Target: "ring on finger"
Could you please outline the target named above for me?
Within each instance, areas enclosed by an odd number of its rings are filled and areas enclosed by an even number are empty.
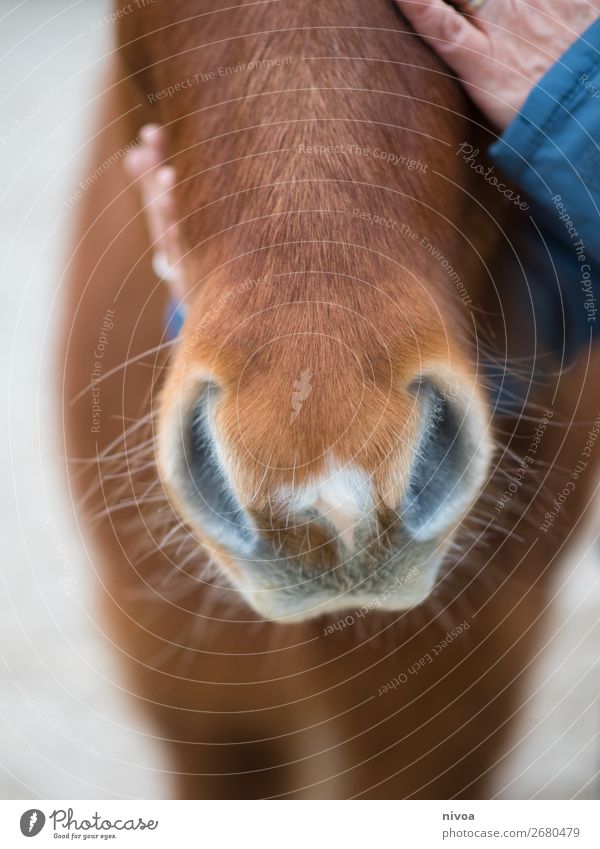
[[[461,11],[470,14],[475,12],[481,10],[487,1],[488,0],[452,0],[453,5]]]

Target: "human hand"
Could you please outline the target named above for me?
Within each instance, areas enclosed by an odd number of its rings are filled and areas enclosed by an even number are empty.
[[[457,0],[453,6],[442,0],[395,0],[398,6],[414,28],[459,77],[472,100],[499,129],[505,129],[519,111],[533,87],[571,45],[596,19],[600,13],[599,0],[486,0],[477,11],[467,12],[469,1]]]
[[[165,164],[165,140],[163,128],[154,124],[147,124],[140,130],[140,144],[129,150],[125,157],[125,167],[130,178],[136,182],[140,191],[146,220],[152,241],[155,272],[169,283],[174,299],[181,300],[185,295],[185,288],[183,284],[182,255],[177,232],[177,224],[173,199],[173,189],[175,182],[175,171],[173,167]]]

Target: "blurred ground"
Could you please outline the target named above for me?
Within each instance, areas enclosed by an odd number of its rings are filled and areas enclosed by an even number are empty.
[[[94,604],[95,569],[76,530],[66,518],[66,491],[57,460],[61,440],[56,432],[54,340],[60,316],[54,305],[69,228],[78,210],[71,196],[85,173],[85,146],[96,120],[94,98],[100,89],[102,65],[111,49],[111,27],[103,20],[110,6],[102,0],[28,0],[20,3],[0,0],[0,155],[1,159],[0,256],[1,358],[9,367],[2,370],[3,432],[0,471],[3,482],[0,506],[2,554],[0,597],[0,798],[47,797],[53,798],[160,797],[168,794],[161,749],[127,699],[126,682],[119,677],[115,657]],[[599,794],[600,572],[598,549],[588,539],[558,575],[552,625],[531,685],[510,756],[504,761],[496,793],[511,798],[597,798]]]

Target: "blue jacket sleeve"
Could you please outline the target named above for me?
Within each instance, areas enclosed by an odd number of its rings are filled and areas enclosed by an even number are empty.
[[[499,140],[492,145],[488,152],[491,159],[509,178],[528,194],[532,202],[532,216],[551,258],[560,286],[562,328],[558,329],[546,321],[550,347],[563,349],[570,357],[594,337],[600,324],[600,22],[598,19],[572,46],[540,81],[529,96],[521,111]]]

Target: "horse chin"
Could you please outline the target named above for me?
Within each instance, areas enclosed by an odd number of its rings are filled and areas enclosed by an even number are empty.
[[[321,617],[359,612],[360,618],[375,612],[402,612],[419,606],[430,596],[435,587],[444,557],[443,551],[429,552],[414,550],[408,555],[391,557],[367,578],[357,579],[342,564],[334,569],[309,579],[299,580],[298,575],[307,574],[302,564],[291,561],[285,568],[278,568],[276,563],[267,561],[259,565],[257,561],[246,562],[217,555],[215,560],[244,603],[262,618],[284,624],[292,624]]]

